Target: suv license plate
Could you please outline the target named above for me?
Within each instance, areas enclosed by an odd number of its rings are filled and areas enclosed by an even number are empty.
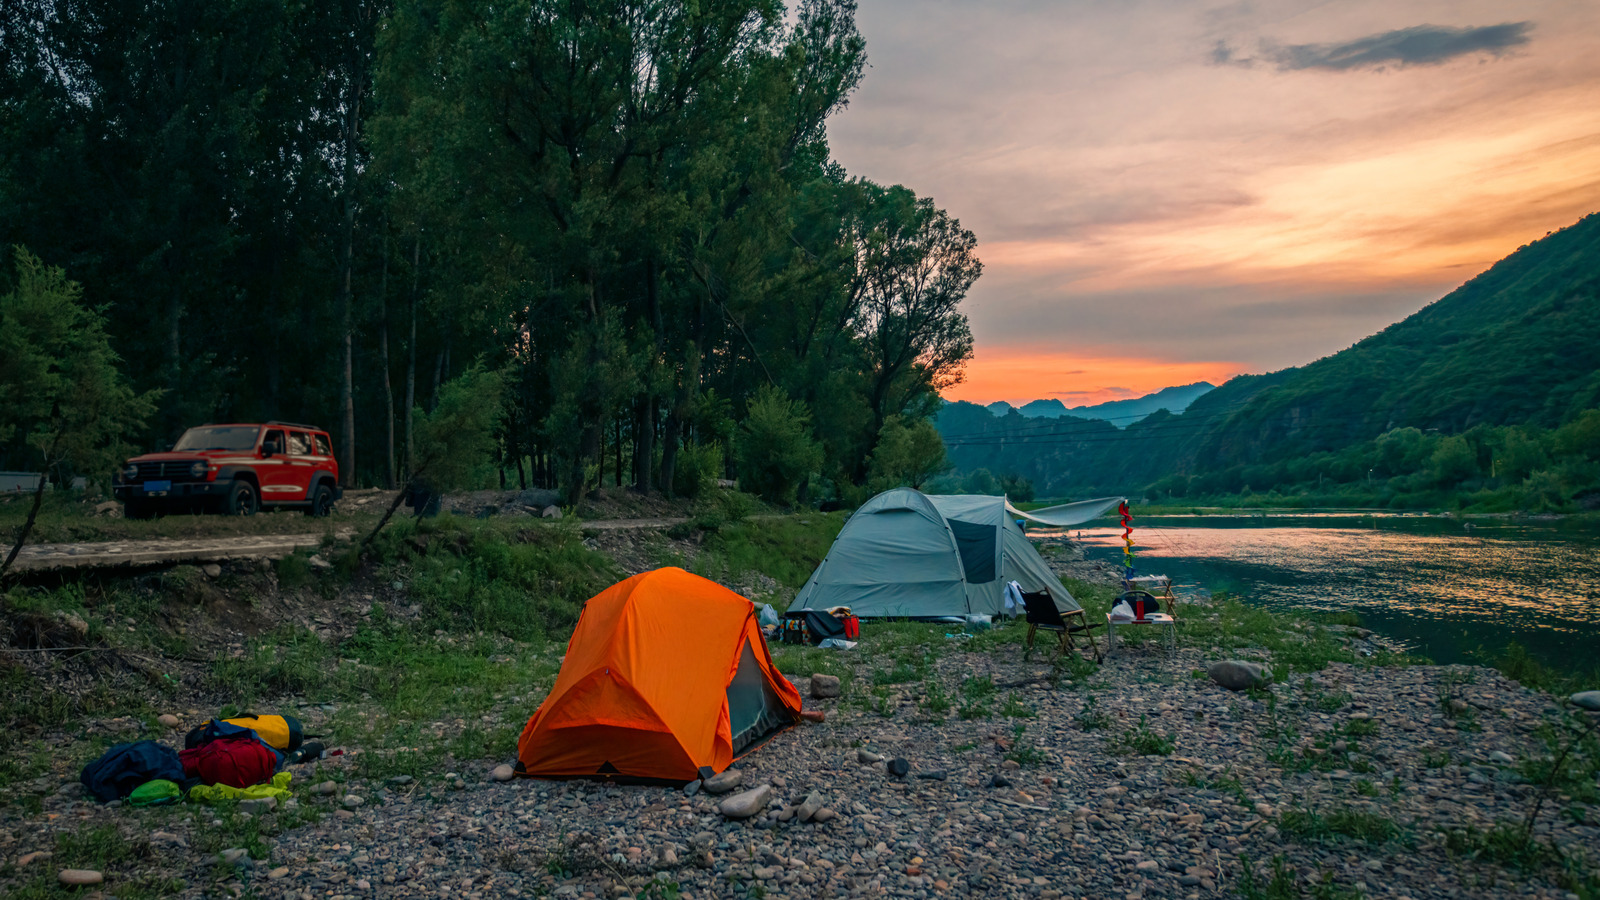
[[[145,493],[168,492],[171,488],[171,484],[170,480],[164,480],[160,481],[145,481],[143,486]]]

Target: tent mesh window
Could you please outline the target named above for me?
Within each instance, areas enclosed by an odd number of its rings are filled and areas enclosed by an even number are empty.
[[[768,682],[754,654],[750,644],[747,640],[742,649],[739,666],[727,690],[728,704],[733,753],[737,757],[790,722],[782,703]]]
[[[993,524],[975,524],[949,518],[948,523],[955,538],[969,585],[993,582],[997,576],[995,563],[997,530]]]

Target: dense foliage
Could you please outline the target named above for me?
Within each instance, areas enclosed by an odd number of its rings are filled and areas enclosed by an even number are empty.
[[[1524,247],[1426,309],[1343,351],[1307,365],[1266,375],[1238,377],[1194,400],[1181,415],[1159,412],[1122,430],[1110,423],[1078,418],[1028,419],[1013,411],[999,417],[973,403],[948,404],[936,420],[960,477],[982,468],[1025,475],[1052,496],[1105,490],[1168,499],[1206,500],[1241,495],[1254,501],[1409,507],[1465,507],[1491,510],[1588,508],[1600,502],[1600,471],[1591,448],[1600,432],[1600,214]]]
[[[417,410],[432,410],[444,385],[477,363],[505,374],[508,401],[495,441],[499,478],[562,488],[571,498],[602,482],[693,493],[742,468],[736,430],[758,389],[780,393],[810,418],[805,437],[820,449],[770,495],[824,497],[865,482],[885,422],[929,417],[972,352],[961,301],[981,270],[973,235],[924,196],[850,177],[829,157],[825,125],[862,79],[866,58],[852,0],[724,0],[486,5],[462,0],[151,0],[17,0],[0,14],[0,244],[20,244],[82,285],[89,303],[105,307],[110,339],[137,391],[164,390],[139,444],[154,450],[199,421],[280,419],[315,422],[333,430],[346,482],[400,484],[417,462]],[[0,465],[31,468],[38,458],[16,439],[0,447]]]

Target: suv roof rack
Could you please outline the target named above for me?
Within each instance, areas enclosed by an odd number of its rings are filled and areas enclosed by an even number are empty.
[[[321,429],[316,426],[297,423],[287,422],[276,420],[271,420],[264,424],[271,425],[278,425],[305,429],[312,431],[320,431]]]

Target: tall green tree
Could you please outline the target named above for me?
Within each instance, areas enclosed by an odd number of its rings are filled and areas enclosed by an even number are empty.
[[[119,462],[123,435],[139,428],[154,409],[155,394],[136,394],[119,369],[120,360],[112,350],[101,311],[84,303],[81,286],[67,279],[62,269],[46,266],[20,246],[15,251],[16,288],[0,298],[0,444],[21,436],[31,451],[28,468],[40,472],[29,513],[0,570],[0,578],[6,574],[32,532],[48,481],[70,483],[72,473],[106,479]]]

